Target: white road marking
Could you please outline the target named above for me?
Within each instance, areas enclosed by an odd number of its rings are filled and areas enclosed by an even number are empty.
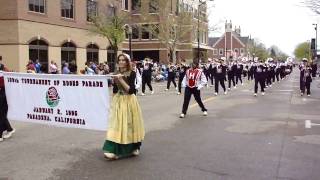
[[[308,129],[309,129],[313,126],[320,126],[320,124],[312,123],[311,120],[306,120],[305,123],[305,128]]]
[[[294,90],[276,90],[274,91],[285,92],[292,92]]]

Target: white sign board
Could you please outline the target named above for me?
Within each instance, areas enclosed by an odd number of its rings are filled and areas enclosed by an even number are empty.
[[[8,112],[8,120],[38,123],[62,127],[79,128],[97,130],[106,130],[108,117],[109,103],[109,97],[107,76],[96,76],[62,75],[40,74],[12,73],[10,72],[3,72],[5,84],[6,94],[9,109]]]

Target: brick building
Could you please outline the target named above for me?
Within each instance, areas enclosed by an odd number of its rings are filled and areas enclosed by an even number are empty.
[[[249,36],[241,36],[241,29],[239,25],[239,27],[235,27],[234,31],[233,29],[231,20],[230,23],[226,21],[225,26],[225,30],[224,34],[220,37],[209,37],[209,44],[213,49],[213,58],[224,58],[229,60],[232,59],[237,59],[240,57],[245,57],[249,58],[249,52],[250,44],[252,44],[252,41]]]
[[[78,71],[84,68],[86,61],[103,62],[107,61],[110,65],[114,64],[113,54],[116,53],[111,49],[107,40],[89,31],[92,25],[90,21],[90,15],[109,14],[115,10],[128,12],[132,18],[132,22],[127,22],[130,24],[137,24],[133,30],[132,47],[134,58],[141,60],[147,56],[162,62],[167,62],[168,58],[168,53],[166,48],[155,38],[148,32],[146,32],[140,27],[147,24],[139,19],[140,14],[135,8],[139,0],[114,0],[112,4],[109,0],[10,0],[1,2],[0,11],[0,54],[3,58],[4,63],[12,70],[22,72],[26,72],[26,65],[29,60],[39,60],[46,69],[48,64],[53,59],[61,68],[61,63],[75,61],[78,67]],[[188,44],[178,44],[177,49],[177,58],[192,59],[193,55],[197,49],[197,34],[196,29],[189,37],[191,42]],[[171,1],[172,15],[183,9],[194,13],[193,19],[193,23],[197,23],[198,5],[190,5],[187,0],[167,0]],[[210,48],[208,45],[208,38],[207,23],[206,18],[201,23],[202,30],[200,32],[201,50],[205,55]],[[156,17],[154,23],[161,23],[161,17],[157,17],[156,7],[150,6],[150,13]],[[119,49],[125,51],[129,51],[127,39]],[[206,16],[206,5],[200,11],[201,16]]]
[[[29,59],[34,60],[39,59],[45,68],[52,59],[60,66],[63,61],[68,62],[75,61],[78,66],[78,70],[84,67],[86,61],[102,62],[108,60],[108,42],[103,38],[94,34],[90,34],[88,30],[91,24],[88,18],[88,14],[101,12],[106,10],[109,6],[107,2],[103,0],[53,0],[12,0],[1,2],[0,11],[0,55],[2,55],[4,62],[11,70],[25,72],[26,66]]]
[[[182,11],[189,12],[192,14],[191,26],[193,26],[191,32],[184,37],[184,42],[177,44],[176,58],[178,62],[180,58],[181,59],[185,59],[190,62],[193,58],[197,57],[198,47],[198,16],[200,16],[199,23],[200,30],[199,34],[200,44],[200,54],[202,58],[204,58],[212,53],[212,48],[208,44],[208,28],[207,11],[207,7],[206,3],[198,5],[199,1],[189,0],[165,0],[169,2],[169,6],[170,11],[168,16],[175,18],[178,13]],[[169,58],[168,56],[169,52],[165,45],[150,33],[145,30],[141,27],[150,25],[142,19],[139,10],[139,6],[137,9],[137,4],[141,6],[139,3],[140,0],[124,0],[127,4],[126,8],[125,8],[132,17],[131,20],[133,22],[127,22],[132,26],[133,30],[132,43],[133,58],[137,60],[141,60],[145,58],[145,57],[149,57],[155,61],[159,61],[163,63],[168,63]],[[163,18],[159,17],[159,13],[157,13],[157,9],[151,5],[149,5],[149,12],[154,15],[154,20],[151,24],[158,24],[163,22]],[[123,43],[123,48],[127,53],[129,50],[129,44],[128,40]]]

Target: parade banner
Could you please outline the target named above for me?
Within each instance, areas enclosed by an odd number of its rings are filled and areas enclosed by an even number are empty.
[[[107,76],[70,75],[40,74],[14,73],[10,72],[3,72],[5,83],[6,95],[9,109],[8,112],[8,120],[27,122],[38,123],[62,127],[79,128],[97,130],[106,130],[108,117],[109,103],[109,97]]]

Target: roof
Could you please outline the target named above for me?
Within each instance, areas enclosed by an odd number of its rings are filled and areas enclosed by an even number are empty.
[[[212,47],[220,38],[221,37],[209,37],[208,42],[208,46]]]
[[[244,44],[248,44],[250,39],[249,40],[249,36],[245,36],[247,37],[239,37],[239,38]]]
[[[238,34],[234,32],[232,33],[234,37],[240,41],[242,42],[239,42],[245,45],[247,45],[250,41],[250,40],[249,36],[247,36],[243,37],[238,35]],[[213,45],[215,45],[221,38],[225,36],[225,34],[221,35],[223,36],[217,37],[209,37],[209,41],[208,45],[211,47],[213,47]]]

